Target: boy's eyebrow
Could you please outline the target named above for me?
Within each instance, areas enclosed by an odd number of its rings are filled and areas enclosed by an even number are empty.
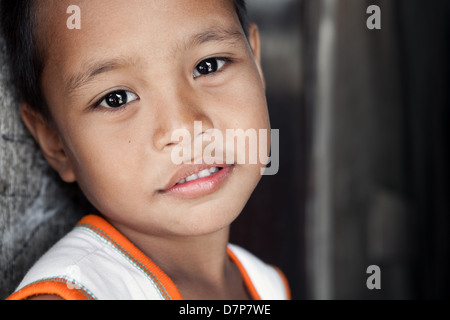
[[[228,28],[215,26],[210,28],[206,30],[193,35],[188,40],[185,47],[190,47],[203,44],[203,43],[213,41],[225,41],[233,43],[237,43],[242,40],[246,36],[242,32],[237,29],[233,28]]]
[[[85,85],[96,76],[113,70],[136,65],[138,64],[136,60],[131,61],[123,57],[121,58],[115,58],[108,60],[102,60],[91,63],[82,73],[68,77],[66,84],[66,89],[69,94],[73,93],[77,89]],[[207,42],[218,41],[225,41],[231,44],[236,44],[243,40],[245,36],[239,29],[218,27],[216,26],[195,34],[188,38],[184,43],[184,49],[200,45]],[[175,46],[175,48],[180,48],[180,46]]]
[[[113,58],[115,59],[97,61],[90,64],[88,66],[82,73],[69,77],[67,81],[66,89],[68,93],[72,93],[77,89],[83,86],[87,83],[93,78],[98,75],[116,69],[122,68],[136,64],[136,62],[131,62],[126,59],[120,58]]]

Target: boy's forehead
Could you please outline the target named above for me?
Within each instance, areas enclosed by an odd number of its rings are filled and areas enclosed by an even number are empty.
[[[82,78],[94,74],[103,68],[107,68],[120,63],[128,55],[123,53],[135,46],[141,50],[162,56],[168,56],[174,52],[210,41],[238,41],[245,37],[234,7],[233,0],[135,0],[131,1],[117,0],[86,0],[80,1],[62,0],[52,0],[45,7],[41,7],[41,19],[43,23],[40,38],[44,37],[46,56],[60,70],[73,69],[74,64],[84,68],[88,65],[90,69],[83,75],[70,75],[68,81],[69,88],[75,87]],[[76,4],[80,9],[80,30],[67,28],[67,20],[71,15],[67,11],[68,7]],[[115,57],[105,65],[93,66],[93,61],[101,61],[107,55]],[[134,59],[128,63],[139,61]]]
[[[45,5],[41,5],[39,11],[41,28],[38,32],[43,39],[51,40],[53,36],[58,40],[68,39],[72,43],[82,37],[85,39],[89,37],[105,37],[103,41],[108,41],[108,37],[113,38],[116,34],[126,33],[131,37],[135,36],[137,31],[146,32],[149,39],[158,37],[166,39],[174,38],[178,34],[189,33],[189,27],[208,28],[212,24],[222,25],[228,23],[232,23],[240,25],[236,15],[233,0],[135,0],[131,1],[117,0],[80,0],[76,1],[68,0],[46,0]],[[71,18],[71,8],[75,5],[79,7],[79,30],[68,29],[68,23]]]

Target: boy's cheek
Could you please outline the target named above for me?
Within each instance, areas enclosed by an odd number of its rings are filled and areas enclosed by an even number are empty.
[[[267,104],[264,91],[257,77],[246,77],[238,81],[233,81],[220,96],[219,99],[215,96],[211,96],[211,103],[213,106],[217,105],[216,112],[221,115],[222,119],[226,120],[230,123],[265,122],[268,117]]]

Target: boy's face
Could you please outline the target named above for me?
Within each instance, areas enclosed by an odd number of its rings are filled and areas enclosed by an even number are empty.
[[[161,235],[198,235],[217,231],[229,225],[241,211],[259,180],[261,165],[235,164],[204,180],[192,181],[184,190],[182,186],[168,190],[180,176],[175,175],[194,166],[185,164],[175,165],[170,156],[177,142],[170,139],[174,130],[185,128],[193,134],[194,121],[202,121],[203,130],[214,128],[223,132],[227,129],[270,129],[262,76],[259,65],[259,48],[257,31],[251,29],[250,40],[256,59],[246,39],[231,0],[154,0],[62,1],[48,1],[41,10],[39,37],[46,53],[43,77],[43,89],[55,126],[56,136],[35,134],[48,160],[67,182],[77,181],[88,199],[104,215],[117,224],[130,229]],[[74,3],[81,8],[81,29],[69,30],[66,25],[68,17],[67,8]]]

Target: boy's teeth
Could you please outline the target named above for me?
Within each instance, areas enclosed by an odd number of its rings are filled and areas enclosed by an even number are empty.
[[[203,170],[196,174],[191,175],[184,179],[180,180],[177,184],[184,184],[182,183],[193,181],[198,179],[201,178],[207,177],[219,171],[219,168],[215,167],[211,167],[213,168]]]
[[[206,170],[203,170],[198,173],[198,177],[201,178],[202,178],[206,177],[210,175],[209,169],[204,169]]]
[[[189,182],[195,180],[199,178],[197,174],[192,174],[194,175],[189,176],[186,178],[186,182]]]
[[[217,167],[213,167],[209,169],[209,171],[212,175],[213,174],[219,171],[219,168]]]

